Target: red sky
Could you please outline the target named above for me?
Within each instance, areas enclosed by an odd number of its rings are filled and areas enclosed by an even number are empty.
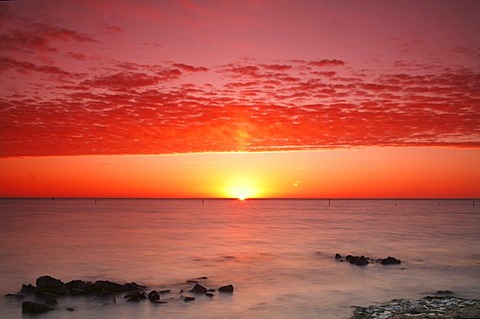
[[[0,4],[0,196],[110,196],[173,197],[236,196],[241,191],[253,196],[322,197],[480,197],[480,3],[476,1],[185,1],[121,1],[14,1]]]

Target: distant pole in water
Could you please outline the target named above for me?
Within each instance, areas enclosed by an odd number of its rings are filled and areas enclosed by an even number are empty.
[[[204,200],[202,198],[202,205],[204,205]]]
[[[95,199],[95,204],[97,204],[97,199]]]
[[[331,204],[331,200],[329,198],[328,200],[328,206],[332,205]]]
[[[475,200],[472,201],[472,206],[475,206]]]

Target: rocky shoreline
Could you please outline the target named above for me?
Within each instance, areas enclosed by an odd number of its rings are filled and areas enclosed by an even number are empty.
[[[427,296],[421,299],[414,300],[402,299],[395,299],[387,303],[365,307],[361,307],[355,306],[354,314],[350,319],[405,319],[410,318],[424,319],[428,318],[445,319],[480,319],[480,300],[472,299],[465,299],[452,296],[450,291],[446,296],[444,291],[439,291],[435,296]]]
[[[232,283],[214,288],[206,285],[207,277],[202,277],[186,280],[185,284],[190,285],[191,289],[187,290],[181,289],[176,293],[172,292],[172,289],[152,290],[147,293],[147,287],[134,282],[122,284],[106,280],[98,280],[94,282],[76,279],[65,283],[59,279],[46,275],[37,278],[35,286],[31,284],[23,284],[20,292],[6,295],[6,297],[22,300],[22,312],[32,314],[44,313],[50,311],[63,309],[67,311],[75,311],[74,307],[60,307],[59,302],[63,297],[68,296],[74,297],[79,296],[90,296],[111,297],[114,303],[118,303],[121,296],[127,302],[140,302],[147,299],[154,304],[163,304],[175,301],[191,302],[201,295],[210,298],[214,297],[216,292],[223,294],[231,294],[235,291]]]

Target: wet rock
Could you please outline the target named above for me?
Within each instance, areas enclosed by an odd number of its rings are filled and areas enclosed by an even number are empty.
[[[53,308],[49,306],[48,305],[33,301],[24,301],[22,304],[22,312],[26,313],[35,314],[44,313],[53,310]]]
[[[214,294],[210,292],[207,292],[206,295],[208,297],[214,297]]]
[[[206,288],[203,286],[197,283],[190,291],[190,292],[194,293],[203,294],[207,293],[207,288]]]
[[[35,293],[36,287],[31,284],[27,284],[29,285],[22,284],[22,287],[20,293],[29,294],[33,294]]]
[[[152,290],[148,295],[148,299],[153,302],[160,300],[160,293],[158,291],[154,290]]]
[[[156,304],[167,304],[168,302],[169,301],[161,300],[157,300],[153,302]]]
[[[184,302],[188,302],[196,300],[195,299],[195,297],[183,295],[180,297]]]
[[[352,256],[349,260],[350,263],[359,266],[364,266],[369,264],[369,262],[366,257],[362,256]]]
[[[71,312],[72,311],[76,310],[75,309],[70,307],[67,307],[66,310]]]
[[[448,290],[438,290],[436,293],[436,294],[441,295],[448,295],[455,294],[452,291]]]
[[[350,260],[354,257],[351,255],[347,255],[345,259],[350,262]]]
[[[213,288],[209,288],[208,291],[209,292],[214,292],[217,290]]]
[[[147,296],[145,292],[138,290],[136,291],[132,291],[127,293],[124,297],[127,301],[132,302],[136,302],[147,299]]]
[[[99,280],[100,281],[96,281],[93,287],[93,290],[100,293],[112,293],[123,292],[124,290],[124,285],[118,283],[112,282],[111,281]]]
[[[233,285],[231,284],[224,286],[218,288],[219,293],[220,292],[227,293],[233,293],[234,289]]]
[[[338,253],[335,254],[335,259],[340,259],[343,257]]]
[[[381,260],[380,263],[383,265],[388,265],[401,264],[401,260],[398,259],[394,257],[389,256],[386,258]]]

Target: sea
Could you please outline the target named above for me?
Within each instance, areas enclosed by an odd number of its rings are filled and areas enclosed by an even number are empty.
[[[60,296],[54,310],[40,318],[332,318],[350,318],[355,306],[376,305],[397,298],[418,298],[448,289],[460,298],[480,298],[480,200],[467,199],[457,200],[432,199],[426,200],[387,199],[377,200],[327,199],[251,199],[244,200],[192,199],[56,199],[0,199],[0,318],[24,318],[29,316],[22,313],[21,300],[2,295],[19,292],[22,284],[34,283],[38,276],[49,275],[65,282],[76,279],[89,281],[106,280],[122,283],[133,282],[148,286],[147,290],[172,290],[161,298],[168,303],[154,304],[148,301],[126,302],[123,296]],[[367,256],[373,260],[392,256],[401,260],[401,265],[384,265],[374,263],[361,267],[333,258],[337,254]],[[194,278],[209,289],[232,284],[235,290],[232,294],[215,291],[213,297],[191,294]],[[183,302],[181,295],[195,296],[195,301]],[[23,300],[35,299],[29,295]]]

